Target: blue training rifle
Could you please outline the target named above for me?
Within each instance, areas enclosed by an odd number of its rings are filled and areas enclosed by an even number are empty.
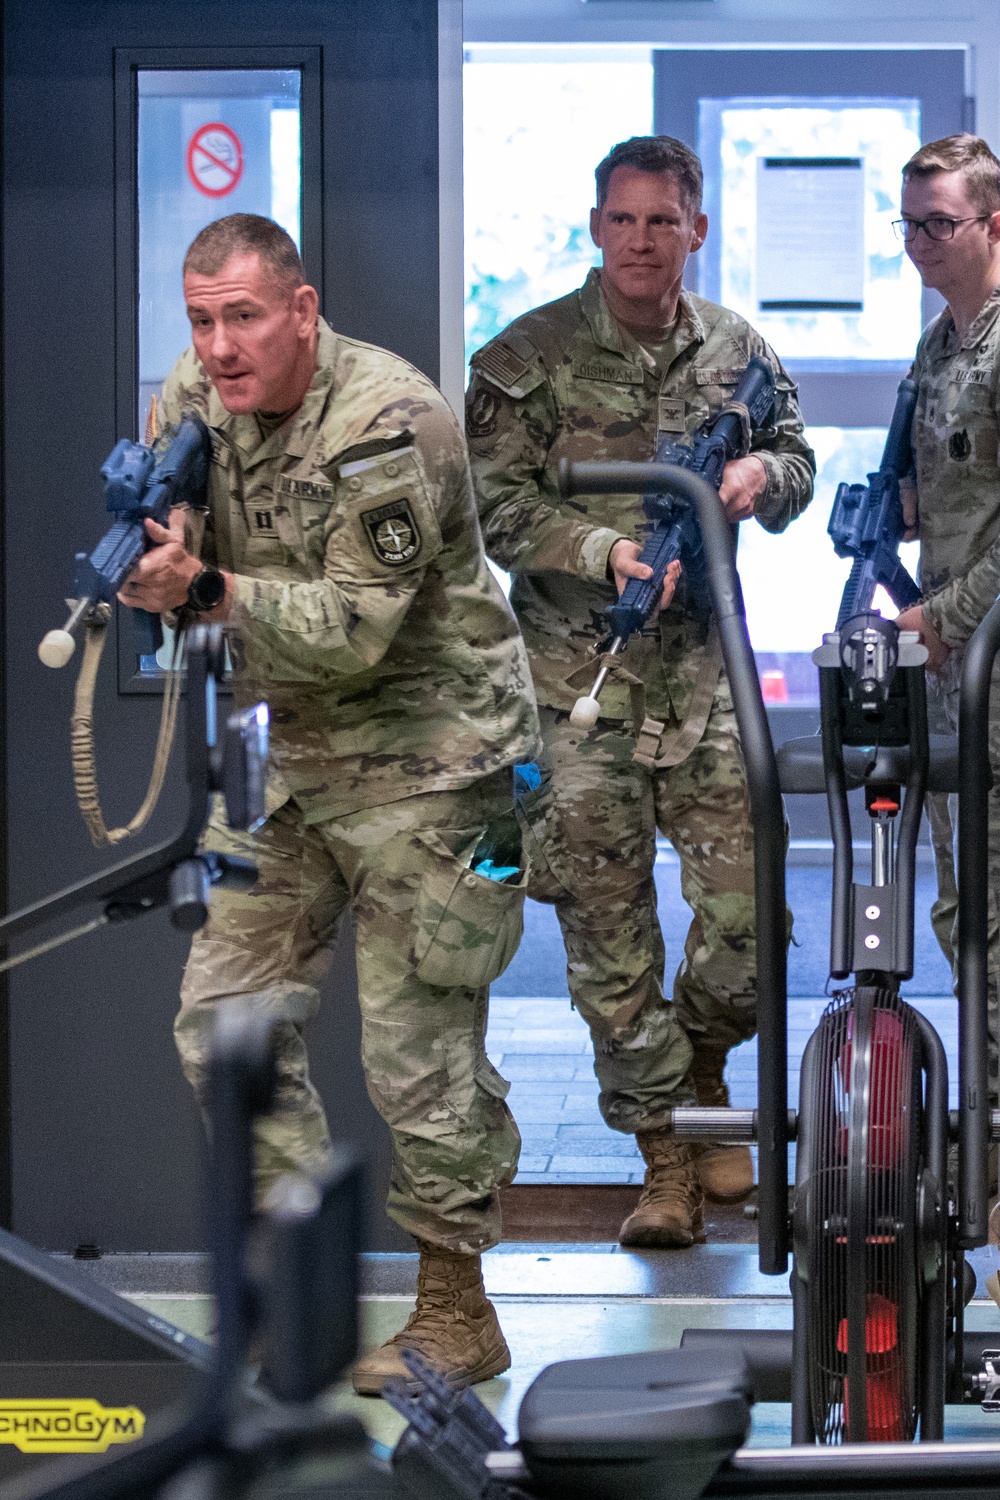
[[[101,468],[107,509],[117,518],[90,554],[77,553],[71,612],[63,629],[48,632],[38,647],[40,658],[46,666],[63,667],[75,650],[74,631],[100,603],[110,604],[149,545],[145,522],[148,517],[167,527],[171,509],[185,502],[197,509],[204,506],[211,449],[207,427],[197,416],[187,414],[174,437],[158,461],[152,448],[120,439]],[[159,617],[137,609],[134,613],[142,654],[155,654],[163,640]]]
[[[630,637],[644,627],[659,603],[667,570],[673,561],[680,558],[695,597],[706,591],[701,537],[694,511],[686,502],[669,495],[653,493],[643,496],[643,510],[651,525],[637,561],[653,569],[649,580],[630,579],[616,603],[606,609],[611,634],[601,651],[606,657],[589,694],[579,698],[570,715],[573,725],[583,728],[593,727],[599,716],[599,697],[615,657],[624,649]],[[698,474],[718,491],[726,464],[749,453],[753,434],[765,423],[774,408],[775,376],[768,359],[755,355],[748,363],[730,401],[688,442],[679,442],[670,433],[658,436],[654,461],[687,469]]]

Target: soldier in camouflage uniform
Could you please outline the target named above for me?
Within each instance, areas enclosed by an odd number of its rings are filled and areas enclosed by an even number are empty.
[[[916,470],[915,487],[903,495],[915,535],[919,535],[921,603],[899,615],[900,626],[921,631],[953,730],[958,728],[958,679],[966,644],[1000,592],[1000,166],[984,140],[965,134],[925,145],[903,170],[902,223],[907,250],[925,284],[939,290],[949,305],[923,333],[911,373],[918,386],[913,436]],[[989,824],[990,892],[989,935],[990,1087],[993,1104],[997,1104],[997,1003],[1000,954],[997,917],[1000,888],[1000,715],[996,672],[990,726],[990,752],[994,775]],[[943,920],[957,915],[952,844],[953,820],[940,805],[931,821],[941,892],[934,912],[940,937]],[[951,947],[954,964],[956,934],[953,929]]]
[[[726,1103],[725,1053],[755,1033],[755,991],[752,826],[734,711],[716,631],[682,576],[672,605],[666,594],[659,618],[629,643],[623,666],[602,691],[600,722],[590,731],[572,727],[568,714],[598,672],[595,648],[607,634],[603,613],[630,576],[650,575],[637,561],[643,517],[637,496],[559,497],[559,460],[651,460],[658,434],[690,435],[725,404],[753,354],[770,359],[778,382],[774,425],[756,435],[752,454],[727,466],[721,494],[733,521],[755,514],[767,530],[780,531],[809,503],[814,469],[791,383],[773,352],[743,318],[680,289],[684,263],[705,239],[700,163],[681,142],[641,137],[616,147],[597,170],[598,202],[590,226],[604,259],[579,291],[523,316],[473,357],[466,426],[487,553],[513,576],[511,599],[528,647],[545,743],[542,786],[524,815],[533,841],[531,896],[554,904],[566,944],[571,999],[592,1030],[602,1115],[611,1128],[635,1134],[649,1168],[640,1206],[623,1227],[622,1243],[670,1247],[702,1238],[701,1187],[719,1201],[738,1201],[754,1184],[746,1148],[711,1149],[697,1158],[666,1133],[667,1111],[683,1102]],[[657,917],[653,870],[657,829],[671,840],[681,859],[683,892],[694,914],[670,1005],[663,996],[664,947]]]
[[[523,898],[512,797],[512,764],[535,754],[537,726],[529,669],[513,616],[486,566],[461,434],[441,394],[410,365],[383,350],[336,335],[320,318],[292,240],[269,220],[238,214],[204,229],[187,252],[184,284],[194,343],[166,380],[162,401],[166,442],[188,409],[205,419],[214,443],[206,516],[173,515],[169,529],[150,524],[151,548],[123,592],[124,602],[157,611],[180,607],[228,626],[239,703],[269,700],[273,766],[266,823],[250,837],[212,824],[212,846],[250,855],[260,872],[252,891],[218,891],[186,966],[176,1036],[185,1074],[202,1096],[213,1013],[236,995],[276,1020],[279,1083],[275,1105],[256,1133],[258,1191],[289,1170],[321,1173],[331,1150],[323,1108],[310,1081],[302,1030],[314,1013],[337,919],[350,908],[356,925],[363,1060],[370,1096],[391,1129],[395,1151],[388,1213],[417,1238],[421,1256],[418,1307],[401,1335],[358,1363],[355,1386],[374,1394],[389,1375],[406,1374],[400,1351],[416,1346],[461,1386],[507,1369],[510,1356],[480,1276],[480,1253],[500,1239],[497,1189],[515,1175],[520,1138],[504,1100],[507,1088],[483,1050],[489,984],[510,960],[520,935]],[[484,873],[485,845],[504,834],[506,872]]]

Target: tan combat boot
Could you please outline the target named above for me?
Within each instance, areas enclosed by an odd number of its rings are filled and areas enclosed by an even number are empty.
[[[454,1253],[418,1241],[420,1254],[416,1308],[401,1332],[357,1361],[352,1375],[355,1392],[365,1395],[379,1395],[385,1381],[392,1377],[411,1378],[402,1358],[403,1349],[415,1349],[441,1372],[455,1390],[499,1375],[511,1366],[510,1355],[494,1309],[484,1292],[480,1256]]]
[[[725,1204],[737,1203],[747,1198],[754,1188],[753,1164],[748,1146],[709,1145],[696,1148],[695,1163],[699,1179],[706,1198],[710,1201]],[[689,1075],[699,1106],[724,1108],[729,1106],[729,1095],[723,1074],[727,1054],[725,1049],[696,1048]]]
[[[702,1207],[702,1193],[689,1144],[675,1140],[668,1131],[637,1132],[636,1139],[647,1165],[642,1193],[638,1205],[622,1226],[619,1236],[621,1245],[648,1248],[682,1248],[705,1241]]]

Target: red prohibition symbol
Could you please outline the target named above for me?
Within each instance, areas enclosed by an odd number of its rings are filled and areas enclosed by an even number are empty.
[[[239,137],[231,128],[221,122],[212,122],[199,127],[188,142],[186,153],[186,166],[188,175],[194,187],[209,198],[221,198],[232,192],[241,180],[244,166],[243,150]]]

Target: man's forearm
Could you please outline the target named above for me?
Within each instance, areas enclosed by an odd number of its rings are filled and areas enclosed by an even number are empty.
[[[941,639],[951,647],[962,645],[969,639],[995,602],[1000,591],[1000,538],[997,539],[966,573],[950,581],[947,585],[924,602],[923,610]]]
[[[480,519],[486,552],[497,565],[511,572],[551,572],[566,573],[596,581],[606,581],[610,549],[622,535],[618,529],[593,526],[572,515],[568,515],[542,498],[537,487],[522,487],[484,506],[482,502],[483,492],[476,477],[481,506]]]
[[[755,516],[767,530],[776,533],[781,532],[806,509],[813,495],[814,465],[812,453],[802,437],[800,441],[779,451],[765,448],[754,450],[754,456],[762,462],[767,474],[767,486],[755,509]]]

